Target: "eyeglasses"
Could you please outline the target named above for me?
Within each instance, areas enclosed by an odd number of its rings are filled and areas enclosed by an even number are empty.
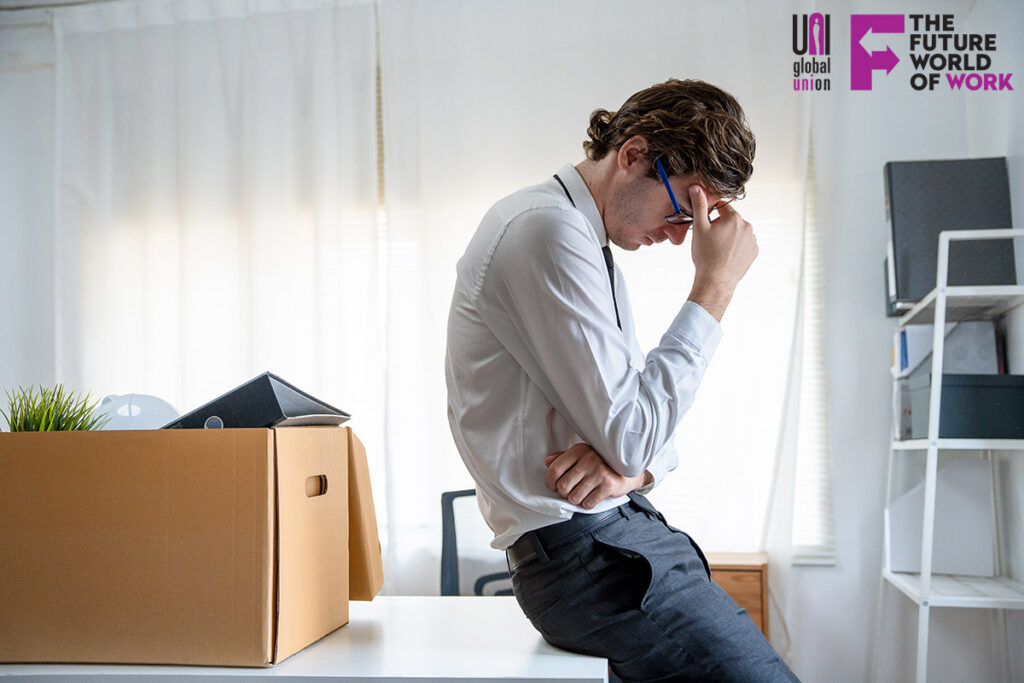
[[[665,221],[670,224],[677,225],[692,224],[695,218],[680,206],[673,192],[668,179],[668,176],[662,163],[660,157],[657,157],[655,164],[658,173],[667,191],[674,209],[674,213],[665,216]],[[717,210],[734,200],[731,199],[712,208],[708,216],[709,223],[717,217]]]

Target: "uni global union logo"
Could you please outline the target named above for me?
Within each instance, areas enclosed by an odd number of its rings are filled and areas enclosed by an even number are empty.
[[[792,15],[792,43],[793,53],[799,58],[793,62],[793,90],[798,91],[818,91],[831,89],[830,15],[818,13],[809,14]]]

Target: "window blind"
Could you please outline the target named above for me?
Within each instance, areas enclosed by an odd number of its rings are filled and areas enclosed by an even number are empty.
[[[803,304],[803,340],[801,394],[799,411],[792,538],[794,564],[835,564],[835,546],[828,441],[827,385],[823,349],[823,309],[820,235],[816,216],[813,141],[809,144],[805,198],[804,265],[802,272]]]

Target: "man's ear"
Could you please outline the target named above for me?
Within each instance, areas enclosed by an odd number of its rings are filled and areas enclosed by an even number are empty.
[[[644,167],[644,173],[646,174],[646,166],[650,163],[647,158],[648,144],[645,138],[640,135],[635,135],[623,142],[619,149],[617,159],[620,169],[627,172],[631,171],[635,165],[640,164]]]

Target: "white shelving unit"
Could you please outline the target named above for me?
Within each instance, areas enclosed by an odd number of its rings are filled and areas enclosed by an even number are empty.
[[[900,326],[925,323],[934,323],[928,429],[928,438],[892,442],[889,457],[886,520],[882,577],[919,607],[916,662],[916,681],[926,683],[927,673],[930,607],[986,608],[991,609],[1024,609],[1024,585],[1004,576],[998,520],[999,514],[992,454],[1004,451],[1024,451],[1024,439],[960,439],[938,438],[942,385],[945,323],[966,320],[995,319],[1024,302],[1024,286],[947,286],[950,241],[1024,237],[1024,230],[970,230],[966,231],[942,231],[939,236],[936,288],[898,320]],[[995,578],[931,574],[939,451],[981,450],[990,467],[995,505],[992,516],[995,539]],[[907,452],[926,452],[920,574],[891,572],[889,556],[890,544],[887,507],[892,503],[892,478],[894,459]]]

